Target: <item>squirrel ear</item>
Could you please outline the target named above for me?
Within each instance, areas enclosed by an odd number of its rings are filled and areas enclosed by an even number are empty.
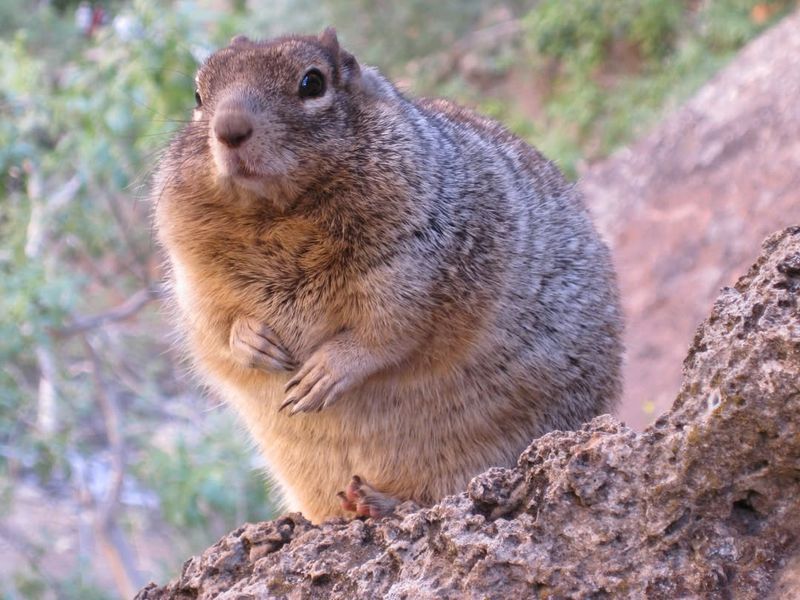
[[[334,56],[338,55],[340,49],[336,31],[334,27],[328,26],[318,37],[320,43],[329,48]]]
[[[355,57],[347,51],[342,50],[340,53],[340,67],[343,79],[349,83],[353,82],[359,78],[361,74],[361,69]]]
[[[244,35],[237,35],[230,39],[229,45],[234,46],[243,44],[250,43],[250,39]]]
[[[354,82],[360,75],[361,71],[358,62],[354,56],[340,47],[335,28],[329,26],[318,37],[320,43],[329,49],[334,57],[341,72],[342,80],[348,84]]]

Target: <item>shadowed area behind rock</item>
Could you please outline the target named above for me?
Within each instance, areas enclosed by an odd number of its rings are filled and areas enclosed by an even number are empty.
[[[492,469],[471,481],[468,491],[426,509],[403,504],[397,518],[360,521],[334,520],[315,527],[296,513],[271,522],[244,526],[186,564],[180,578],[161,589],[153,585],[139,592],[138,599],[275,597],[332,598],[597,597],[667,598],[687,597],[738,598],[790,597],[795,567],[785,568],[797,552],[800,517],[800,227],[793,227],[767,238],[759,259],[734,287],[723,290],[710,316],[698,329],[685,364],[684,384],[672,410],[639,435],[608,416],[599,417],[577,432],[554,432],[535,441],[521,456],[516,469]]]

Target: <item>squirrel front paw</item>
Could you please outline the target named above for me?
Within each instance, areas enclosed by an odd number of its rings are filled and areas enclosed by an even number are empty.
[[[241,365],[248,368],[255,368],[270,372],[294,371],[297,367],[297,363],[272,330],[262,323],[252,317],[238,317],[232,326],[229,338],[229,344],[232,356]]]
[[[303,365],[297,373],[286,385],[285,390],[287,395],[279,410],[293,405],[290,411],[292,415],[301,412],[318,412],[330,406],[338,399],[348,386],[348,379],[340,362],[330,349],[323,347],[313,354]]]

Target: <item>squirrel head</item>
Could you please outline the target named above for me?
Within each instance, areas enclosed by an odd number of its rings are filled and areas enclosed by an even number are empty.
[[[297,196],[330,173],[337,172],[337,164],[346,156],[353,141],[352,128],[357,115],[357,100],[362,74],[357,59],[340,47],[335,30],[328,28],[318,36],[288,36],[266,41],[253,41],[243,36],[234,37],[229,46],[212,54],[197,72],[195,126],[207,126],[209,157],[218,178],[273,202],[278,206],[291,204]]]

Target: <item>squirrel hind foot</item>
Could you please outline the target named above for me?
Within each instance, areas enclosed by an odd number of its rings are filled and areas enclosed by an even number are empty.
[[[399,500],[377,490],[370,485],[360,476],[354,474],[345,491],[341,491],[337,494],[343,510],[350,512],[355,512],[357,516],[380,518],[391,515],[398,504]]]

